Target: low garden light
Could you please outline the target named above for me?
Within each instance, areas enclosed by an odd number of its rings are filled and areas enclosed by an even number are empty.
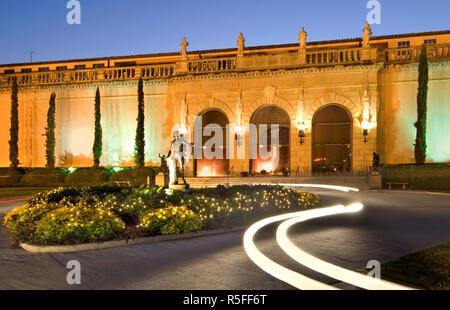
[[[299,134],[299,142],[302,146],[304,144],[304,140],[306,136],[307,127],[304,122],[298,122],[297,126]]]
[[[76,171],[78,169],[76,168],[71,167],[69,168],[68,169],[68,170],[70,174]]]
[[[120,167],[113,167],[112,170],[116,173],[120,171],[124,170],[124,168]]]

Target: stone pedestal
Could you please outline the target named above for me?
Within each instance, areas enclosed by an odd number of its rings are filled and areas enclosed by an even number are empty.
[[[155,178],[155,182],[156,186],[161,187],[167,188],[169,187],[170,179],[168,174],[159,173]]]
[[[369,176],[369,188],[372,189],[382,189],[382,176],[380,173],[376,172],[372,172]]]
[[[306,65],[306,50],[302,50],[298,52],[298,63],[301,65]]]
[[[182,61],[178,63],[177,64],[177,73],[187,73],[188,71],[188,61]]]

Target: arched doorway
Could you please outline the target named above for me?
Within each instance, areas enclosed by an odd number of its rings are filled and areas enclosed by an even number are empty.
[[[257,159],[250,159],[250,172],[254,174],[259,173],[265,174],[266,173],[281,172],[289,170],[290,164],[290,118],[286,111],[285,111],[280,107],[274,105],[270,105],[261,108],[255,112],[251,118],[250,123],[256,126],[257,148],[256,146],[257,154]],[[271,125],[279,125],[279,150],[278,148],[279,156],[278,164],[276,167],[270,158],[266,159],[261,158],[260,149],[265,147],[269,153],[272,151],[270,146],[271,136]],[[260,133],[260,125],[267,125],[267,141],[269,148],[262,144],[266,141],[259,141]]]
[[[213,146],[212,151],[216,153],[216,148],[220,148],[218,152],[222,155],[221,158],[216,158],[208,159],[205,157],[204,148],[202,151],[202,158],[194,161],[195,176],[200,177],[204,177],[227,176],[229,172],[229,160],[226,155],[227,151],[226,144],[226,127],[229,122],[228,118],[225,113],[219,110],[213,109],[214,110],[209,110],[201,114],[202,118],[201,130],[202,134],[202,146],[204,146],[207,141],[215,137],[215,133],[210,136],[206,136],[203,134],[205,126],[212,125],[216,125],[214,127],[222,131],[222,142]]]
[[[352,168],[352,118],[349,112],[343,107],[339,105],[333,104],[328,105],[316,112],[313,118],[312,127],[312,169],[314,174],[340,174],[350,172]]]

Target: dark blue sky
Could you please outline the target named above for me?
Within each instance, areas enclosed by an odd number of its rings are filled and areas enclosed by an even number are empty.
[[[34,50],[34,61],[113,56],[178,51],[182,36],[186,36],[190,44],[188,50],[210,49],[235,47],[238,33],[243,32],[248,46],[290,43],[295,43],[301,26],[305,27],[310,41],[360,37],[368,10],[366,6],[368,0],[277,0],[159,0],[79,0],[82,7],[82,25],[68,25],[66,21],[66,0],[1,0],[0,5],[0,63],[28,62],[30,58],[29,51]],[[381,25],[373,25],[374,34],[378,35],[443,30],[449,29],[450,0],[380,0],[382,7],[382,16]]]

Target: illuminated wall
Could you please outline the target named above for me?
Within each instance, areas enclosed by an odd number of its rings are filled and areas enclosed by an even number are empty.
[[[373,150],[380,153],[382,163],[413,163],[415,134],[417,83],[417,64],[389,66],[351,66],[343,71],[337,66],[324,71],[310,71],[287,75],[277,73],[273,76],[245,77],[228,76],[197,79],[174,80],[167,83],[160,80],[145,81],[144,86],[146,113],[146,164],[159,164],[158,153],[167,153],[170,144],[172,127],[180,121],[181,101],[186,98],[189,109],[189,125],[193,124],[194,117],[211,108],[223,110],[231,124],[235,124],[235,104],[242,89],[244,105],[243,122],[247,125],[254,112],[269,102],[280,107],[290,115],[290,168],[294,170],[299,167],[301,172],[306,174],[311,172],[311,131],[306,136],[304,146],[298,143],[296,107],[299,99],[300,86],[304,88],[305,115],[306,123],[310,126],[314,112],[328,104],[341,104],[351,112],[353,119],[353,171],[361,171],[371,163]],[[50,94],[53,90],[57,93],[56,124],[56,147],[57,163],[61,166],[91,166],[94,129],[94,98],[97,84],[81,83],[73,85],[67,85],[21,88],[19,95],[19,159],[23,167],[45,167],[45,138],[46,116]],[[102,166],[133,166],[134,139],[136,127],[137,105],[137,81],[100,83],[102,106],[103,146]],[[433,162],[450,162],[450,79],[450,62],[430,63],[428,130],[428,161]],[[10,88],[0,91],[0,167],[9,167]],[[358,118],[361,114],[362,95],[368,84],[369,90],[373,128],[365,145]],[[245,159],[232,159],[229,164],[238,173],[249,170],[249,161]],[[267,85],[277,85],[276,96],[272,99]],[[246,158],[248,158],[248,133],[246,133]],[[193,165],[186,169],[192,176]]]
[[[394,69],[390,68],[380,73],[379,83],[380,99],[380,129],[382,136],[378,142],[378,146],[382,156],[381,161],[387,163],[414,163],[414,146],[416,135],[416,130],[413,124],[417,119],[417,92],[418,84],[417,80],[418,74],[417,64]],[[450,71],[449,63],[430,63],[430,76],[428,100],[427,162],[450,162],[450,82],[448,78]]]
[[[96,85],[90,85],[86,87],[58,87],[36,91],[21,89],[19,100],[19,159],[22,166],[30,167],[45,166],[45,132],[48,102],[51,91],[55,91],[57,95],[56,106],[56,151],[57,165],[66,167],[71,166],[81,167],[92,165],[92,147],[94,135],[94,100]],[[133,158],[137,111],[137,83],[129,83],[120,86],[100,85],[103,138],[103,155],[101,159],[101,165],[108,166],[129,166],[134,165]],[[163,84],[150,85],[146,83],[144,88],[145,100],[146,160],[148,164],[155,164],[159,163],[158,153],[166,152],[170,141],[165,132],[169,125],[170,109],[167,108],[167,87]],[[0,166],[9,166],[9,133],[10,93],[1,93],[0,98],[0,128],[2,133],[0,140],[1,153],[0,158]]]

